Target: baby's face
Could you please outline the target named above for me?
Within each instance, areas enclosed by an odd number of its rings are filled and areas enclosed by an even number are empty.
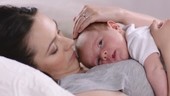
[[[99,32],[95,31],[87,31],[82,33],[79,37],[76,42],[76,46],[78,53],[80,61],[87,67],[89,68],[93,67],[97,65],[111,63],[126,59],[130,58],[129,57],[127,49],[126,42],[124,37],[119,31],[119,30],[112,28],[110,28],[106,31]]]

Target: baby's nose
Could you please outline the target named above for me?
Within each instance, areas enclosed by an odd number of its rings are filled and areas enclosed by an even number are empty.
[[[102,52],[101,55],[102,60],[107,60],[107,58],[108,52],[106,50]]]

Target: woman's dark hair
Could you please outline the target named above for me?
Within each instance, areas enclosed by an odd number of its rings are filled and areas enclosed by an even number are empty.
[[[34,67],[36,67],[34,63],[33,65],[33,57],[35,53],[26,45],[28,45],[27,40],[27,36],[34,22],[34,20],[33,18],[37,12],[37,9],[35,8],[17,7],[9,5],[0,5],[0,55],[8,58],[13,59],[28,65]]]

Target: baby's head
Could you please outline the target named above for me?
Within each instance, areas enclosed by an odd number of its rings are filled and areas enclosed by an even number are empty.
[[[85,66],[89,68],[93,67],[97,65],[109,63],[116,62],[122,60],[128,59],[129,57],[125,39],[124,35],[124,31],[122,29],[118,24],[113,21],[109,21],[104,23],[98,22],[94,23],[90,25],[85,29],[83,31],[79,36],[75,42],[76,42],[76,48],[79,58],[80,62],[82,62]]]

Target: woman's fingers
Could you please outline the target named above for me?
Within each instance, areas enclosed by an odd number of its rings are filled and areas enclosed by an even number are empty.
[[[75,22],[73,30],[73,38],[76,39],[77,38],[79,33],[84,29],[91,23],[95,21],[94,18],[95,13],[94,15],[95,12],[91,9],[92,8],[86,5],[76,18],[75,17]]]
[[[76,31],[81,32],[87,27],[87,26],[94,22],[96,22],[96,20],[94,16],[95,15],[90,15],[92,16],[89,16],[83,21],[82,22],[80,25],[78,30]]]
[[[155,19],[150,26],[151,34],[155,34],[154,33],[158,28],[158,23]]]
[[[86,9],[85,7],[87,6],[84,6],[80,13],[79,14],[79,15],[74,18],[74,23],[75,21],[73,29],[73,39],[77,39],[76,38],[79,33],[77,30],[79,25],[81,25],[78,23],[82,21],[80,20],[85,16],[83,15],[82,15]]]
[[[85,5],[83,9],[75,19],[75,22],[73,30],[73,38],[75,39],[77,38],[79,33],[83,31],[86,27],[92,23],[97,22],[107,22],[109,20],[115,20],[117,22],[121,22],[118,20],[122,20],[121,17],[121,15],[119,15],[123,12],[121,11],[122,9],[115,7],[101,7],[97,6]]]
[[[95,18],[94,20],[92,16],[86,16],[88,17],[85,16],[80,18],[76,21],[76,22],[74,26],[73,34],[73,38],[76,39],[78,37],[78,33],[79,34],[89,25],[93,22],[95,22]]]
[[[88,17],[87,18],[85,14],[79,17],[78,18],[75,22],[75,24],[73,30],[73,38],[76,39],[78,34],[82,31],[79,31],[80,28],[83,22],[85,22]]]

